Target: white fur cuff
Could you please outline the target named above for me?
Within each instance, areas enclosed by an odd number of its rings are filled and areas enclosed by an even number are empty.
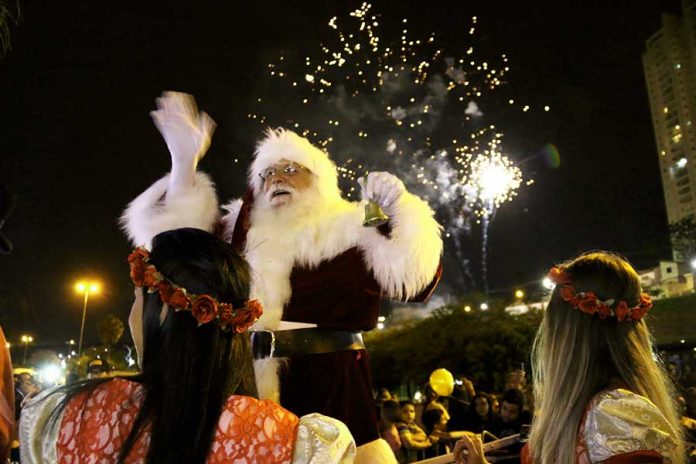
[[[150,250],[152,238],[159,233],[169,230],[186,227],[196,228],[212,232],[219,214],[217,199],[213,182],[207,175],[201,172],[196,172],[194,186],[186,191],[175,195],[166,195],[169,181],[169,174],[160,179],[130,203],[121,217],[120,222],[134,246],[144,246]]]
[[[404,192],[393,206],[393,214],[390,221],[392,228],[391,237],[384,237],[374,229],[367,235],[364,250],[367,263],[383,289],[389,297],[404,300],[417,296],[434,278],[440,263],[443,246],[440,226],[433,217],[433,212],[427,203],[411,193]]]

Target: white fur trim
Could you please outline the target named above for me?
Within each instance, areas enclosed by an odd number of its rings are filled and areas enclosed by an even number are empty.
[[[268,399],[280,404],[279,370],[286,365],[286,358],[265,358],[263,359],[254,360],[253,364],[254,368],[256,383],[259,399]]]
[[[213,182],[207,175],[198,171],[195,176],[194,186],[186,191],[173,195],[167,195],[167,189],[169,181],[169,175],[164,176],[156,182],[129,204],[120,219],[120,223],[133,244],[137,246],[144,246],[149,249],[154,236],[164,231],[187,227],[197,228],[212,232],[218,216],[218,204]]]
[[[338,187],[338,176],[336,166],[326,153],[313,145],[308,140],[292,131],[281,128],[273,129],[268,128],[265,136],[257,145],[254,160],[250,167],[248,175],[248,184],[253,188],[255,198],[261,190],[263,182],[259,175],[263,170],[278,163],[282,158],[300,164],[310,170],[314,175],[317,186],[321,194],[330,197],[341,196]]]
[[[243,202],[240,198],[229,202],[221,207],[226,211],[221,220],[223,227],[223,240],[230,242],[232,241],[234,230]]]
[[[404,300],[417,296],[432,280],[440,264],[443,247],[441,236],[441,227],[434,218],[434,214],[426,202],[405,191],[392,206],[393,212],[390,219],[392,231],[388,239],[375,231],[371,234],[366,234],[361,247],[365,253],[365,258],[368,266],[373,272],[380,285],[389,297]]]
[[[277,330],[285,306],[291,297],[290,277],[293,267],[298,264],[314,268],[323,260],[332,258],[359,243],[362,231],[360,211],[356,204],[350,203],[339,198],[332,202],[317,202],[316,206],[307,214],[287,215],[277,221],[273,220],[274,213],[252,211],[251,226],[248,232],[244,254],[252,270],[252,284],[251,297],[261,300],[264,305],[264,313],[253,329]],[[261,214],[267,216],[265,221],[260,219]],[[311,199],[315,198],[314,194],[309,194]]]
[[[357,464],[373,464],[377,463],[382,464],[398,464],[394,453],[388,443],[383,439],[378,439],[371,442],[366,443],[358,447],[354,463]]]
[[[318,266],[322,261],[331,259],[353,247],[362,249],[367,268],[372,271],[385,294],[391,298],[406,299],[416,296],[431,282],[439,266],[442,250],[440,227],[433,217],[433,212],[424,201],[405,191],[394,206],[391,237],[385,237],[374,228],[363,227],[364,207],[361,203],[351,203],[339,198],[333,201],[319,202],[308,215],[286,216],[282,223],[255,221],[258,216],[252,213],[252,225],[247,235],[245,254],[252,270],[252,297],[261,300],[264,305],[264,314],[256,324],[255,329],[277,330],[284,308],[291,296],[290,275],[294,266],[300,265],[312,268]]]

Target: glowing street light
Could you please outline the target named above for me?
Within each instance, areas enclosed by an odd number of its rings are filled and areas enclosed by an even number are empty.
[[[520,300],[524,298],[525,294],[523,290],[518,289],[518,290],[515,291],[515,297]]]
[[[485,311],[489,309],[489,305],[485,302],[480,304],[480,309],[484,311]]]
[[[542,281],[542,285],[545,289],[549,290],[553,290],[553,289],[555,286],[554,282],[548,277],[544,277],[544,278]]]
[[[33,342],[33,337],[29,335],[22,335],[21,338],[21,342],[24,343],[25,348],[24,350],[23,361],[23,365],[26,365],[27,352],[28,348],[28,344]]]
[[[81,281],[75,284],[75,291],[80,294],[84,294],[84,300],[82,318],[79,341],[78,348],[78,354],[81,354],[83,339],[87,307],[89,295],[98,293],[100,289],[99,283],[95,282],[89,282]]]

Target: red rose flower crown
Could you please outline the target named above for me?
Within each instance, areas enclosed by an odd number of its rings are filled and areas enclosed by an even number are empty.
[[[570,277],[562,266],[555,266],[549,272],[547,277],[558,286],[560,286],[559,293],[562,299],[574,308],[591,315],[596,314],[602,319],[613,317],[620,321],[637,321],[646,315],[653,305],[651,298],[647,293],[641,293],[640,299],[638,305],[630,308],[625,301],[621,301],[614,305],[615,299],[610,299],[603,301],[599,300],[596,294],[592,292],[577,292],[572,285]]]
[[[199,326],[212,322],[217,321],[223,329],[231,328],[237,333],[241,333],[249,329],[263,313],[263,308],[258,300],[250,300],[242,307],[234,308],[232,304],[220,302],[215,298],[207,294],[197,295],[189,293],[186,289],[177,285],[158,272],[155,266],[149,263],[149,250],[138,246],[129,256],[128,260],[130,267],[130,276],[134,284],[139,287],[146,287],[150,293],[158,292],[162,301],[177,311],[190,311],[192,315],[198,322]]]

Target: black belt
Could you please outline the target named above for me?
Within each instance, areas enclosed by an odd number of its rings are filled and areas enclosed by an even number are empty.
[[[318,328],[304,328],[299,329],[276,331],[251,331],[252,352],[255,360],[270,357],[291,357],[312,354],[322,354],[334,352],[366,349],[360,332],[356,332]]]

